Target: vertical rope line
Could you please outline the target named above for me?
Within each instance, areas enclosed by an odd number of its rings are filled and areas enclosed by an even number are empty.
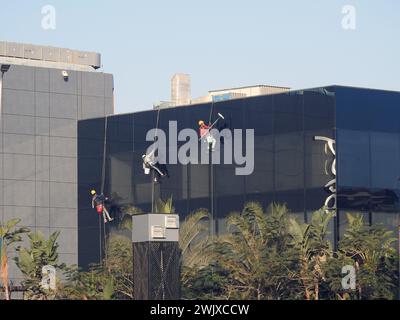
[[[105,181],[106,160],[106,156],[107,140],[108,118],[108,116],[105,117],[104,131],[104,135],[103,152],[103,157],[102,170],[101,189],[101,193],[104,193]]]
[[[208,145],[209,155],[210,177],[209,175],[210,183],[210,206],[211,224],[211,228],[210,232],[211,238],[212,240],[214,237],[215,220],[214,211],[214,187],[213,185],[214,183],[212,157],[211,148],[211,144]],[[208,125],[211,125],[213,112],[214,112],[214,98],[212,101],[209,117]],[[211,269],[211,273],[213,277],[214,272],[214,268],[212,266]],[[214,289],[212,289],[211,295],[213,299],[214,297]]]
[[[152,171],[152,205],[151,209],[152,213],[154,213],[155,207],[155,181],[154,183],[155,173],[153,169]],[[158,137],[159,123],[160,117],[160,113],[161,107],[159,106],[158,108],[156,124],[156,128],[155,132],[154,141],[155,142]]]
[[[105,182],[106,160],[107,140],[108,120],[108,116],[105,117],[104,129],[104,133],[103,154],[102,172],[101,181],[101,194],[104,194]],[[100,253],[100,263],[102,263],[103,249],[103,244],[104,242],[104,246],[105,260],[107,260],[106,245],[106,228],[104,218],[102,222],[103,215],[101,213],[99,216],[99,231]]]

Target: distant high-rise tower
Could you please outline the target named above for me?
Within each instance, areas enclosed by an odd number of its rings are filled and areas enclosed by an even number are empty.
[[[173,105],[176,106],[182,105],[186,105],[190,104],[191,98],[191,84],[190,75],[186,74],[176,74],[172,77],[171,82],[171,100]]]

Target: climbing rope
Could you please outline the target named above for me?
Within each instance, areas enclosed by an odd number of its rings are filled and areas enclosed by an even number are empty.
[[[103,154],[102,170],[101,183],[101,194],[105,193],[104,192],[105,184],[105,180],[106,162],[106,157],[107,143],[107,139],[108,121],[108,116],[105,117],[104,127]]]
[[[211,151],[209,154],[209,176],[210,182],[209,180],[210,196],[210,210],[211,222],[210,235],[212,239],[214,236],[214,230],[215,226],[214,219],[214,176]],[[210,126],[212,122],[212,118],[214,110],[214,99],[212,99],[211,107],[209,117],[208,125]],[[214,274],[214,270],[212,266],[211,271],[212,275]],[[214,296],[214,292],[212,289],[211,295]],[[207,148],[211,148],[210,144]]]
[[[155,173],[153,169],[152,171],[152,208],[152,212],[154,212],[155,206],[155,183],[154,178],[155,180]],[[154,139],[154,143],[158,137],[159,124],[160,118],[160,114],[161,108],[159,105],[157,113],[156,126],[155,134]]]
[[[108,120],[108,116],[105,117],[104,128],[103,153],[102,171],[101,180],[101,190],[100,194],[104,195],[105,182],[106,168],[106,160],[107,142]],[[102,263],[103,244],[104,242],[104,247],[105,261],[107,261],[106,234],[106,229],[105,222],[103,218],[103,214],[99,214],[99,232],[100,254],[100,260]],[[103,239],[102,236],[102,232],[103,234]],[[104,202],[103,205],[104,207]]]

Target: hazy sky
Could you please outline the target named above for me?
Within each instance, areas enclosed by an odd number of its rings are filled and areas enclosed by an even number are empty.
[[[189,73],[192,77],[192,97],[205,95],[208,90],[237,86],[264,84],[302,88],[333,84],[361,86],[400,90],[400,1],[396,0],[241,0],[192,0],[137,1],[109,0],[1,0],[0,40],[48,45],[100,52],[102,56],[103,70],[115,74],[116,113],[150,109],[153,102],[170,99],[170,77],[177,72]],[[342,29],[342,9],[344,5],[353,5],[356,9],[356,30],[346,30]],[[56,8],[56,30],[46,30],[42,28],[42,7],[48,4]]]

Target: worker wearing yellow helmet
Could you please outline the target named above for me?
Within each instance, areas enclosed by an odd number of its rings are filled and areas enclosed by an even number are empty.
[[[211,131],[212,127],[211,125],[204,124],[206,123],[202,120],[201,120],[197,123],[199,124],[200,138],[202,140],[206,143],[207,143],[208,147],[209,150],[214,151],[216,144],[217,141],[216,141],[215,137],[211,134],[210,129]]]
[[[200,133],[200,137],[204,137],[206,134],[207,136],[207,134],[209,130],[209,126],[205,124],[206,123],[202,120],[199,120],[198,124],[199,126]]]
[[[109,199],[105,197],[103,193],[99,195],[97,193],[94,189],[90,191],[90,192],[92,196],[92,208],[96,208],[96,210],[99,215],[103,214],[104,223],[110,222],[114,219],[110,217],[110,215],[105,206],[105,201]]]

